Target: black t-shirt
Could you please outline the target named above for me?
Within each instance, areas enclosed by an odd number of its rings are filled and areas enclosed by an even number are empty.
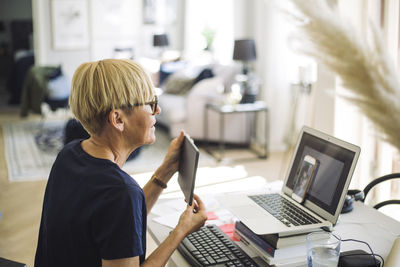
[[[146,244],[146,210],[144,192],[132,177],[120,169],[118,165],[108,160],[95,158],[86,153],[81,146],[81,140],[76,140],[66,145],[58,155],[50,174],[45,193],[35,261],[35,267],[50,266],[101,266],[101,259],[107,260],[140,256],[140,263],[144,261]]]

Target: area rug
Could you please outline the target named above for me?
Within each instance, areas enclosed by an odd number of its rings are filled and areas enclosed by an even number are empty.
[[[8,176],[10,181],[30,181],[47,179],[56,156],[63,146],[65,121],[25,121],[6,124],[2,125],[5,144],[5,154],[8,170]],[[162,163],[165,154],[168,150],[170,139],[167,133],[164,129],[156,129],[156,140],[155,144],[143,146],[138,156],[126,163],[122,168],[127,172],[131,174],[153,171]],[[211,166],[216,164],[216,161],[210,156],[200,150],[199,166]]]
[[[58,152],[62,147],[63,139],[63,133],[64,121],[25,121],[6,124],[3,125],[3,132],[5,147],[5,154],[8,170],[8,176],[10,181],[29,181],[41,179],[45,179],[49,176],[50,169],[55,159]]]

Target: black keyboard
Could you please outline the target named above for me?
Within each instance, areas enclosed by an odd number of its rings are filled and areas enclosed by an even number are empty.
[[[304,211],[283,197],[279,194],[264,194],[258,195],[249,196],[250,198],[276,218],[289,227],[294,226],[313,224],[321,223],[321,221],[309,214]]]
[[[242,250],[221,230],[215,225],[207,225],[187,236],[181,243],[178,248],[178,250],[189,263],[192,266],[259,266]]]

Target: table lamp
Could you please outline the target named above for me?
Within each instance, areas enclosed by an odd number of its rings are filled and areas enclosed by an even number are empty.
[[[256,53],[255,44],[254,40],[250,39],[245,39],[241,40],[235,40],[233,58],[235,60],[239,60],[243,62],[243,64],[242,73],[246,75],[248,72],[248,62],[256,60]]]
[[[153,37],[153,46],[156,47],[165,47],[169,45],[168,37],[167,34],[163,33],[165,34],[154,34]]]
[[[258,92],[258,87],[257,80],[253,74],[249,73],[249,67],[248,65],[250,61],[256,60],[256,56],[255,41],[251,39],[244,39],[240,40],[235,40],[234,46],[233,59],[236,60],[242,61],[242,75],[237,75],[236,80],[236,84],[239,84],[242,89],[242,98],[241,103],[251,103],[255,102]]]
[[[153,37],[153,46],[155,47],[160,47],[159,56],[162,61],[162,58],[167,46],[169,45],[169,42],[167,34],[163,33],[164,34],[154,34]]]

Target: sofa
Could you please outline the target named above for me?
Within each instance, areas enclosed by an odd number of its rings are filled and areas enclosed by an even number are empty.
[[[223,104],[226,100],[226,93],[234,81],[234,77],[240,71],[240,67],[235,65],[229,66],[217,64],[202,66],[183,65],[183,68],[171,74],[165,79],[165,83],[161,85],[162,92],[159,98],[159,104],[161,108],[161,113],[157,118],[157,122],[167,127],[171,138],[177,136],[182,128],[192,139],[206,141],[220,141],[220,116],[214,111],[208,109],[208,135],[206,140],[204,129],[204,117],[205,107],[207,103]],[[249,127],[245,127],[254,116],[254,114],[249,114],[238,113],[236,114],[225,114],[224,141],[229,143],[244,144],[248,144],[250,141]],[[209,73],[210,69],[213,75],[199,80],[199,76]]]

